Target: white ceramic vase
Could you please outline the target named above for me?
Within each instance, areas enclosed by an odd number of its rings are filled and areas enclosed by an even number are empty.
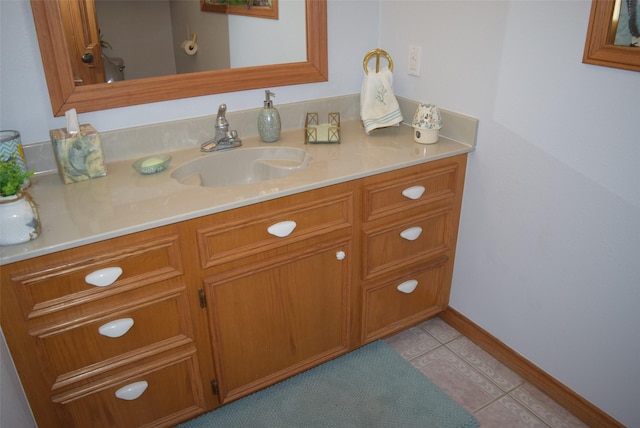
[[[0,196],[0,245],[9,245],[23,243],[35,239],[39,236],[41,228],[37,208],[35,204],[26,193],[21,192],[16,195],[10,196]]]

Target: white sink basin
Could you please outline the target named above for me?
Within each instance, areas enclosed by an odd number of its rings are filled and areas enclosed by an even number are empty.
[[[234,185],[255,183],[286,176],[307,167],[312,156],[302,149],[283,147],[259,147],[257,148],[241,148],[213,153],[186,163],[177,168],[172,172],[171,176],[182,184],[193,185],[198,185],[206,187],[218,187]]]

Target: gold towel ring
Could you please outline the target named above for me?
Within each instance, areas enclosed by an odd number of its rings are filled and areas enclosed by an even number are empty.
[[[390,55],[385,51],[381,49],[374,49],[367,53],[365,57],[364,56],[363,67],[367,75],[368,73],[368,69],[367,65],[370,59],[374,56],[376,57],[376,72],[379,72],[380,66],[380,55],[385,56],[388,61],[390,71],[393,71],[393,61]]]

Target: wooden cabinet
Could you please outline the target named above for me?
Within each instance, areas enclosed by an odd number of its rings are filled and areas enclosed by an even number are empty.
[[[428,318],[445,309],[448,303],[466,165],[466,156],[462,155],[367,178],[362,183],[363,200],[361,229],[362,253],[360,271],[362,298],[361,336],[364,343],[391,334]]]
[[[39,427],[170,426],[193,417],[428,318],[447,308],[451,280],[467,155],[462,155],[306,192],[2,266],[1,311],[2,328]]]
[[[350,326],[353,207],[353,183],[347,183],[248,207],[202,219],[196,229],[201,254],[200,261],[205,270],[203,279],[212,336],[213,353],[218,373],[220,399],[223,404],[348,351]]]
[[[39,427],[55,426],[100,427],[168,426],[186,418],[202,413],[208,405],[204,395],[195,341],[194,327],[181,251],[181,238],[175,225],[135,234],[2,267],[2,327]],[[146,384],[136,399],[117,398],[116,391]]]

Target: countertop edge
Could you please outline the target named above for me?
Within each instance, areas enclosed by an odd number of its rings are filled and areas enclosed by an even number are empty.
[[[344,175],[338,175],[321,180],[290,187],[283,190],[237,200],[193,211],[187,211],[171,216],[156,219],[146,222],[136,222],[130,225],[84,236],[74,239],[52,243],[48,245],[36,245],[29,243],[0,247],[0,266],[86,245],[139,232],[173,224],[237,208],[333,185],[363,178],[374,175],[404,168],[472,152],[476,150],[474,146],[441,137],[441,141],[454,145],[454,149],[425,157],[418,157],[376,167],[361,170]],[[399,127],[398,131],[389,131],[393,134],[401,133],[403,141],[407,136],[407,131],[400,128],[409,128],[408,135],[411,139],[410,127]],[[415,148],[422,148],[422,145],[411,142]],[[390,139],[398,139],[398,135],[391,135]]]

